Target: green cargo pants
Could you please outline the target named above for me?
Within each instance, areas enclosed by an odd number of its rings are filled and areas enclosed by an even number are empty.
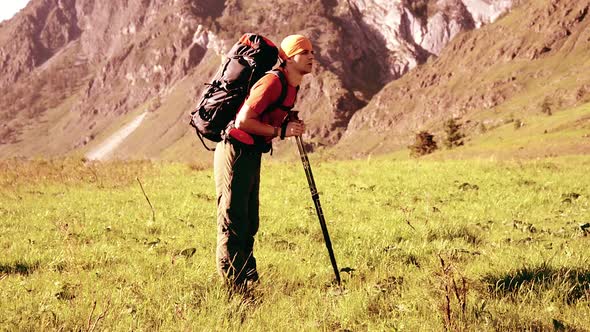
[[[218,143],[215,152],[214,165],[217,199],[217,245],[216,256],[218,273],[231,285],[242,285],[248,280],[256,281],[258,277],[255,258],[253,254],[254,237],[259,227],[259,193],[261,153],[250,148],[236,145],[228,141]]]

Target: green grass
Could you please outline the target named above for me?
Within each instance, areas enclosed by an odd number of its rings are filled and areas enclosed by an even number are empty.
[[[262,280],[251,297],[228,297],[215,271],[215,195],[211,169],[175,163],[131,162],[85,164],[77,160],[0,161],[0,302],[0,326],[2,330],[278,330],[399,330],[404,331],[461,330],[553,330],[555,326],[584,331],[590,315],[590,264],[587,250],[589,235],[581,226],[590,221],[590,156],[577,156],[525,161],[462,161],[394,160],[387,156],[361,161],[323,161],[312,154],[311,161],[339,267],[344,268],[342,289],[331,284],[333,274],[300,162],[263,162],[261,196],[261,226],[255,248]],[[138,177],[155,209],[155,219],[136,179]]]

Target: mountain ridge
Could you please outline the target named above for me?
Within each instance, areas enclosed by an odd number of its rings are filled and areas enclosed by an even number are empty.
[[[204,82],[215,72],[220,60],[219,53],[225,52],[242,32],[256,30],[278,42],[281,35],[299,32],[310,36],[317,48],[317,64],[313,78],[303,82],[298,108],[308,123],[309,133],[307,137],[315,146],[346,146],[346,141],[364,129],[362,123],[371,123],[369,113],[388,94],[404,99],[386,87],[423,64],[427,67],[446,53],[442,47],[458,34],[463,39],[450,45],[472,42],[464,32],[480,26],[485,27],[513,5],[512,1],[465,0],[407,1],[390,2],[381,0],[311,1],[305,4],[289,1],[279,1],[262,4],[245,0],[201,1],[178,0],[171,6],[165,1],[128,1],[116,7],[92,0],[35,0],[13,19],[0,24],[0,92],[5,96],[0,102],[0,156],[60,155],[85,152],[97,146],[127,118],[148,111],[142,137],[131,136],[115,155],[122,158],[149,158],[189,154],[199,158],[205,155],[191,152],[198,146],[187,142],[194,138],[183,117],[198,98]],[[22,41],[22,36],[10,39],[6,36],[17,27],[30,26],[36,16],[50,32],[30,34],[44,38],[30,39],[23,61],[15,61],[8,40]],[[424,85],[435,86],[442,77],[424,79],[414,77]],[[48,53],[29,51],[39,42]],[[483,98],[494,104],[503,103],[492,95]],[[158,119],[167,126],[161,129],[149,119]],[[383,151],[400,148],[403,144],[384,146]],[[168,133],[175,134],[164,143],[159,140]],[[552,1],[558,7],[566,5],[568,1]],[[402,127],[408,134],[418,127]],[[486,59],[493,62],[505,54]],[[439,103],[449,102],[438,94]],[[140,143],[152,145],[149,149],[142,148]],[[401,89],[414,89],[413,85],[404,81],[409,86]],[[378,122],[372,129],[380,132]]]

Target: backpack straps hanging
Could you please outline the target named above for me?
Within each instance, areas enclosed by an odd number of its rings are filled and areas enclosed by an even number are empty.
[[[197,129],[196,131],[197,135],[200,140],[205,148],[206,148],[206,150],[213,152],[215,151],[215,147],[211,148],[206,144],[201,134]]]

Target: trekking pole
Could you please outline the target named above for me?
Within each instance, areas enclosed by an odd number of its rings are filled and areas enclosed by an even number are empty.
[[[319,220],[325,242],[338,285],[340,285],[341,281],[340,276],[335,257],[332,247],[330,237],[327,228],[322,209],[320,203],[319,194],[316,187],[311,168],[307,154],[304,148],[301,136],[296,136],[296,140],[299,151],[310,189],[312,199],[314,203]]]

